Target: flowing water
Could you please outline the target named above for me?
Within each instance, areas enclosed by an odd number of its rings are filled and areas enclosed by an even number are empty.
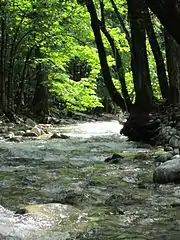
[[[154,157],[159,150],[146,145],[128,142],[126,138],[119,135],[121,125],[116,121],[108,122],[95,122],[64,126],[60,126],[53,130],[71,136],[67,139],[32,140],[16,143],[0,142],[0,151],[1,155],[0,164],[0,240],[74,240],[92,240],[145,239],[170,240],[180,239],[180,193],[180,186],[171,184],[165,185],[154,185],[152,178],[153,170],[155,166]],[[124,156],[118,164],[110,164],[103,162],[107,157],[111,157],[113,153],[118,153]]]

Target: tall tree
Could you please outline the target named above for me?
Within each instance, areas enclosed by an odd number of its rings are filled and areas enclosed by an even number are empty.
[[[98,50],[99,58],[101,66],[102,73],[106,86],[113,101],[118,105],[124,110],[127,110],[126,107],[125,101],[115,87],[113,82],[107,60],[105,49],[101,35],[99,20],[97,16],[96,9],[93,1],[91,0],[89,0],[85,2],[86,6],[91,18],[91,22],[92,30],[93,30],[96,44]]]
[[[145,27],[146,29],[145,20],[145,4],[144,0],[129,0],[127,1],[128,5],[128,12],[130,21],[131,33],[132,43],[133,59],[134,63],[135,79],[134,86],[136,94],[136,105],[138,109],[144,110],[148,110],[150,107],[152,103],[152,90],[150,77],[148,63],[146,45],[146,38]]]
[[[169,102],[175,104],[180,103],[180,47],[170,34],[169,34],[167,30],[165,28],[164,32],[165,40],[166,57],[167,63],[167,67],[169,79],[170,91],[169,89],[170,94],[169,98]]]
[[[154,0],[147,0],[148,5],[153,12],[159,19],[163,25],[179,44],[180,44],[180,33],[178,27],[180,24],[180,8],[179,1],[177,0],[158,0],[160,1]]]
[[[149,40],[154,57],[156,64],[157,74],[159,82],[160,89],[162,97],[167,100],[169,97],[169,90],[168,81],[166,73],[166,69],[163,56],[157,39],[156,34],[153,27],[150,15],[148,8],[146,8],[145,16],[146,24],[146,29]]]
[[[112,36],[111,36],[106,27],[105,20],[104,8],[104,4],[103,1],[100,1],[101,11],[101,21],[99,21],[99,22],[101,28],[102,33],[103,32],[111,47],[112,51],[116,64],[115,70],[116,72],[121,85],[122,93],[126,106],[127,109],[125,110],[130,111],[132,105],[129,94],[127,88],[126,82],[125,79],[125,74],[122,59],[119,51]]]
[[[39,117],[42,122],[43,122],[46,117],[47,115],[48,117],[48,76],[45,64],[41,61],[37,63],[36,70],[36,86],[33,101],[32,108],[37,117]],[[38,59],[43,59],[43,57],[39,46],[37,46],[35,50],[35,57]]]

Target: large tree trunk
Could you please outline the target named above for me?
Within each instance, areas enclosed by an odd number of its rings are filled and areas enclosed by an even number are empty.
[[[169,77],[170,91],[170,95],[169,102],[175,104],[180,103],[180,47],[170,34],[166,31],[168,30],[164,30],[165,40],[166,55],[167,63],[167,68]]]
[[[127,1],[128,5],[128,10],[130,22],[131,29],[132,47],[133,55],[135,80],[134,85],[135,90],[136,94],[136,104],[138,110],[141,111],[145,111],[150,109],[152,102],[152,89],[149,71],[146,46],[145,21],[145,5],[144,0],[129,0]]]
[[[98,19],[96,11],[95,6],[92,0],[88,0],[87,2],[86,0],[86,6],[89,13],[90,13],[92,30],[93,30],[98,51],[100,63],[101,65],[102,73],[104,80],[106,86],[112,99],[117,105],[121,107],[122,110],[127,110],[126,107],[125,101],[115,87],[113,82],[112,79],[109,68],[106,55],[105,48],[102,39],[100,29],[99,19]]]
[[[147,0],[148,5],[155,15],[158,17],[162,24],[174,38],[177,42],[179,45],[180,43],[180,33],[179,29],[180,23],[180,10],[179,1],[177,0]]]

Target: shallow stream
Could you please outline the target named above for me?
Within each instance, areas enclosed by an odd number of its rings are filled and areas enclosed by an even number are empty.
[[[30,140],[19,143],[0,141],[0,240],[74,240],[116,240],[120,239],[129,240],[133,239],[142,240],[146,239],[169,240],[180,240],[180,204],[176,204],[180,199],[180,185],[154,185],[152,176],[155,165],[154,160],[155,155],[162,149],[155,149],[146,145],[128,142],[126,138],[119,135],[121,127],[117,121],[95,122],[64,126],[60,126],[51,130],[69,135],[69,139]],[[103,162],[107,157],[111,157],[114,153],[121,154],[124,158],[117,164],[110,164]]]

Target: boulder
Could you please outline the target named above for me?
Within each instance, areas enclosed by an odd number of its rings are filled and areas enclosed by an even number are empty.
[[[163,184],[168,183],[180,183],[180,158],[177,158],[170,160],[163,163],[155,169],[153,176],[153,179],[155,183],[159,183]]]
[[[167,145],[165,146],[164,147],[164,151],[171,152],[169,151],[173,151],[173,147],[172,147],[168,145]]]
[[[65,220],[71,216],[77,216],[77,219],[81,211],[76,208],[72,206],[58,203],[50,203],[46,204],[34,204],[25,206],[16,210],[15,214],[20,215],[22,215],[27,214],[33,216],[31,217],[36,217],[36,220],[40,219],[43,220],[47,220],[56,221],[60,222],[64,219]]]
[[[158,162],[163,163],[167,161],[172,159],[173,158],[173,154],[169,152],[165,153],[156,157],[155,160],[155,162]]]
[[[36,122],[29,118],[27,118],[25,122],[26,125],[31,127],[35,127],[37,125]]]
[[[43,131],[40,127],[36,126],[31,129],[32,130],[28,130],[22,135],[25,137],[37,137],[42,135],[43,134],[45,133]]]
[[[38,135],[36,133],[32,132],[30,131],[32,130],[27,130],[23,135],[23,137],[37,137]]]
[[[14,137],[9,138],[8,141],[11,142],[21,142],[21,137],[17,136],[12,136]]]
[[[63,139],[67,139],[70,137],[64,134],[54,133],[53,133],[50,138],[50,139],[54,139],[57,138],[55,139],[59,138]]]
[[[121,155],[117,154],[113,154],[112,157],[109,157],[104,160],[104,162],[112,164],[116,164],[120,162],[121,161],[123,157]]]

